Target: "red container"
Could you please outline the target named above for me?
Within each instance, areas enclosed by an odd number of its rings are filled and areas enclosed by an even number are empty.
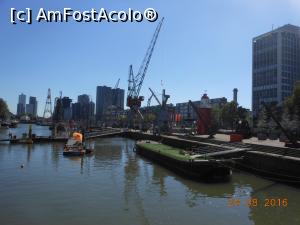
[[[231,134],[230,137],[230,142],[241,142],[243,140],[243,136],[239,134]]]

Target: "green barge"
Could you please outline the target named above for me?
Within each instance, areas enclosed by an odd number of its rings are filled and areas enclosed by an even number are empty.
[[[200,155],[196,155],[191,152],[186,151],[182,149],[172,147],[167,145],[152,141],[140,141],[136,143],[136,152],[141,155],[153,161],[158,163],[179,174],[192,179],[207,181],[225,181],[230,179],[232,172],[226,161],[227,160],[205,158],[205,156]]]

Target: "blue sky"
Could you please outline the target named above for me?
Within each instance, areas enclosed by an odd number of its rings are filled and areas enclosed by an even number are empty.
[[[164,16],[165,20],[153,54],[141,93],[146,97],[150,96],[148,86],[160,93],[163,86],[171,96],[169,101],[173,103],[199,99],[206,89],[210,98],[221,97],[226,97],[231,101],[233,88],[237,87],[239,91],[238,99],[241,106],[251,108],[251,42],[253,37],[288,23],[300,26],[300,1],[296,0],[209,0],[195,1],[187,0],[178,2],[155,0],[150,1],[130,0],[123,1],[117,0],[98,1],[94,0],[77,1],[73,0],[48,1],[32,0],[0,0],[0,96],[6,100],[12,112],[16,112],[17,96],[22,92],[28,96],[34,96],[38,98],[39,106],[38,113],[42,114],[46,98],[47,88],[51,88],[53,97],[58,96],[61,89],[64,96],[68,96],[76,101],[79,94],[89,94],[95,102],[96,85],[114,86],[116,82],[120,77],[120,87],[127,90],[128,66],[133,63],[135,73],[138,70],[157,24],[145,21],[140,23],[43,23],[23,24],[11,25],[10,20],[10,8],[24,9],[29,6],[35,13],[42,7],[48,10],[59,10],[65,7],[69,7],[75,10],[85,10],[105,8],[109,10],[125,10],[129,8],[137,10],[143,10],[149,7],[156,9],[160,17]]]

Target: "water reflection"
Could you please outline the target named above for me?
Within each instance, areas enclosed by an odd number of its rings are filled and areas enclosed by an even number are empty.
[[[124,153],[126,161],[125,160],[124,171],[125,178],[124,181],[124,192],[125,209],[127,210],[130,208],[134,208],[138,213],[138,219],[139,223],[143,225],[147,225],[150,224],[145,212],[143,198],[141,195],[139,188],[140,167],[139,162],[137,158],[137,156],[133,151],[134,146],[133,142],[130,143],[126,142]]]
[[[300,212],[299,208],[300,200],[299,190],[288,186],[282,185],[241,172],[235,170],[231,182],[214,184],[210,184],[192,181],[176,175],[167,169],[137,155],[133,152],[134,142],[130,140],[121,138],[99,139],[91,142],[95,147],[94,155],[81,157],[63,157],[63,143],[24,145],[1,145],[0,158],[0,209],[1,223],[14,225],[19,224],[68,224],[97,224],[101,221],[106,224],[123,224],[127,225],[144,224],[196,224],[219,225],[223,224],[242,225],[300,224]],[[290,205],[286,208],[265,208],[262,203],[257,207],[249,207],[245,205],[248,198],[257,198],[261,201],[269,197],[288,198]],[[235,207],[228,207],[229,198],[236,198],[245,204]],[[25,168],[21,170],[19,164],[26,162]],[[32,208],[39,211],[39,213],[32,212]],[[75,209],[74,205],[81,206]]]
[[[58,170],[60,166],[60,164],[63,164],[67,162],[71,165],[73,165],[76,167],[80,168],[80,174],[84,174],[90,175],[91,171],[91,166],[92,168],[91,162],[94,161],[95,157],[94,153],[90,154],[91,155],[79,156],[63,156],[63,144],[54,144],[52,147],[52,162],[55,168]]]
[[[159,192],[161,196],[165,196],[167,195],[167,191],[165,185],[165,180],[168,175],[169,177],[168,171],[165,170],[159,166],[154,166],[153,169],[152,183],[155,185],[159,185]]]
[[[16,128],[0,128],[0,139],[4,139],[9,138],[9,133],[10,133],[17,136],[17,138],[19,138],[21,137],[23,133],[28,133],[29,128],[30,124],[18,124],[18,127]],[[35,124],[31,124],[32,129],[32,133],[37,135],[38,136],[47,136],[51,135],[51,131],[50,131],[48,126],[40,126]]]
[[[54,168],[58,169],[59,163],[60,158],[62,155],[63,144],[61,143],[54,143],[50,146],[52,146],[52,152],[51,150],[52,156],[52,163],[54,166]]]
[[[94,163],[95,167],[100,167],[105,169],[109,169],[113,166],[116,166],[120,163],[122,155],[122,146],[116,141],[114,141],[110,142],[109,140],[105,139],[102,141],[96,141],[94,145],[94,153],[95,159]]]
[[[267,222],[264,223],[268,225],[275,224],[300,224],[300,210],[299,206],[300,200],[299,189],[270,181],[270,183],[264,186],[254,187],[251,194],[251,198],[258,198],[258,207],[251,207],[249,214],[249,219],[255,222],[255,224],[261,224],[263,220]],[[282,202],[283,199],[287,199],[288,203],[288,207],[279,206],[278,201]],[[276,199],[276,206],[271,207],[268,203],[272,199]]]
[[[35,148],[35,146],[33,145],[29,145],[25,146],[27,147],[27,162],[28,164],[31,158],[31,154],[32,152]]]

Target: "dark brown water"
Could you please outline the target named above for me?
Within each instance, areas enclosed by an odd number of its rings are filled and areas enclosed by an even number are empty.
[[[234,172],[231,182],[219,184],[207,184],[187,180],[137,155],[132,150],[135,143],[131,140],[119,138],[99,139],[90,144],[95,145],[95,154],[89,157],[77,158],[67,158],[62,155],[63,144],[37,144],[32,146],[0,144],[0,225],[97,225],[101,224],[105,225],[120,224],[124,225],[165,224],[179,225],[188,224],[221,225],[246,225],[250,224],[265,225],[300,225],[300,193],[299,189],[276,183],[241,172]],[[265,207],[265,198],[288,199],[288,207]],[[249,198],[256,198],[260,201],[257,207],[250,207],[245,204]],[[231,207],[228,206],[232,197],[240,201],[240,205]],[[36,132],[47,133],[47,128],[35,127]],[[6,135],[6,130],[0,130],[1,136]],[[24,168],[20,168],[20,164],[24,164]]]

